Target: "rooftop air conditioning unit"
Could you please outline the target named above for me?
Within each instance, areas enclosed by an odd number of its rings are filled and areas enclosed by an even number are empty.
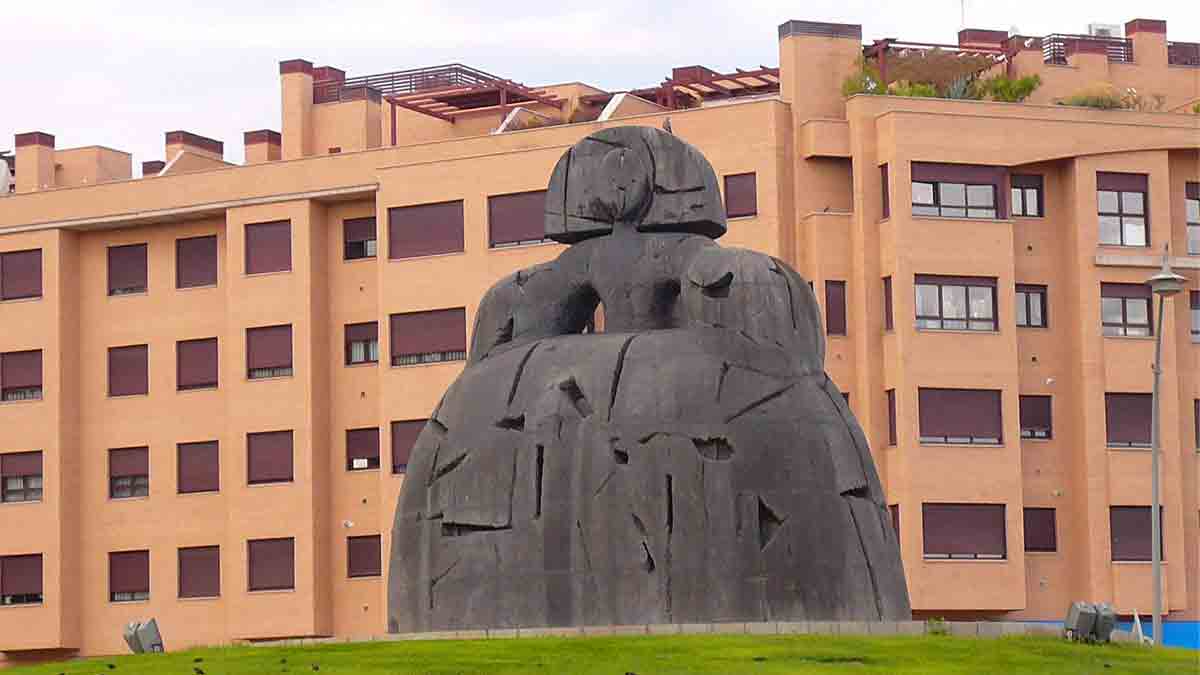
[[[1099,37],[1111,37],[1118,38],[1123,37],[1123,27],[1117,24],[1093,23],[1088,23],[1088,35]]]

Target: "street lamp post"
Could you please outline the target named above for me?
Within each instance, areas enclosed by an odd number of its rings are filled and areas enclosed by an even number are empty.
[[[1151,520],[1153,613],[1152,618],[1153,643],[1156,647],[1162,644],[1162,558],[1159,467],[1160,461],[1160,382],[1162,370],[1162,353],[1163,327],[1166,299],[1177,294],[1183,290],[1186,279],[1171,270],[1168,244],[1164,252],[1162,269],[1146,281],[1154,295],[1159,296],[1159,302],[1153,372],[1151,461],[1152,480],[1151,485]]]

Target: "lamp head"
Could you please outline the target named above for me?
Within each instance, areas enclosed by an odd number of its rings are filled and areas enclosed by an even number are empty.
[[[1146,283],[1151,287],[1153,293],[1163,298],[1173,296],[1179,293],[1185,288],[1186,278],[1173,272],[1170,264],[1169,245],[1164,252],[1162,266],[1159,272],[1148,279]]]

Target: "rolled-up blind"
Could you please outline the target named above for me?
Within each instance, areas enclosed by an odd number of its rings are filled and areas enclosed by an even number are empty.
[[[1052,400],[1050,396],[1038,395],[1024,395],[1019,398],[1020,420],[1021,429],[1043,429],[1050,430],[1052,422]]]
[[[1024,525],[1025,551],[1038,552],[1052,552],[1057,550],[1056,529],[1056,513],[1054,508],[1025,508],[1023,513]]]
[[[1104,172],[1097,172],[1097,190],[1115,191],[1148,192],[1148,178],[1147,174]]]
[[[14,352],[0,354],[0,387],[6,388],[25,388],[42,386],[42,351],[37,349],[32,351]]]
[[[921,436],[944,437],[971,437],[1002,438],[1001,403],[1001,393],[997,390],[977,390],[920,388],[919,393],[919,423]]]
[[[290,221],[284,220],[264,223],[247,224],[245,228],[245,274],[256,274],[291,270],[291,234]]]
[[[247,329],[247,365],[248,369],[287,368],[292,366],[292,327],[287,325]]]
[[[915,284],[948,285],[959,285],[988,287],[995,288],[998,280],[994,277],[981,277],[919,274],[915,276]]]
[[[201,547],[180,548],[178,552],[179,574],[179,598],[220,597],[220,550],[218,546],[205,546]]]
[[[751,216],[757,214],[756,174],[752,172],[725,176],[724,182],[727,217],[736,217]]]
[[[344,234],[344,241],[347,243],[367,241],[376,239],[376,221],[375,217],[363,217],[365,218],[348,219],[343,222]]]
[[[1033,188],[1042,189],[1044,181],[1042,175],[1020,174],[1013,174],[1011,177],[1011,186],[1015,188]]]
[[[1107,298],[1134,298],[1149,299],[1152,294],[1151,288],[1146,284],[1110,283],[1101,283],[1101,296]]]
[[[392,465],[393,473],[405,473],[413,446],[428,420],[422,419],[420,420],[397,421],[391,422],[392,457]]]
[[[1110,443],[1125,444],[1149,444],[1151,440],[1152,412],[1152,395],[1137,393],[1105,393],[1107,439]]]
[[[147,244],[135,244],[132,245],[108,247],[108,288],[109,294],[125,291],[125,292],[145,290],[147,286]]]
[[[34,452],[8,453],[0,455],[0,478],[7,477],[30,476],[43,475],[43,463],[42,452],[36,451]]]
[[[217,281],[218,267],[217,235],[208,236],[182,239],[176,240],[176,264],[177,288],[189,288],[215,285]]]
[[[1190,291],[1190,309],[1195,310],[1200,310],[1200,291]]]
[[[374,341],[378,339],[378,327],[377,322],[367,322],[369,323],[349,324],[345,326],[345,339],[347,343],[363,341]]]
[[[35,595],[43,593],[43,570],[41,553],[0,557],[0,596],[23,595]]]
[[[1152,557],[1152,514],[1150,506],[1110,506],[1110,525],[1111,557],[1112,561],[1150,561]],[[1163,521],[1160,517],[1160,534]],[[1160,536],[1160,545],[1164,542]]]
[[[293,481],[293,431],[288,430],[247,434],[248,464],[248,482],[253,483],[288,482]]]
[[[412,257],[464,251],[464,222],[463,201],[448,202],[392,208],[388,210],[389,224],[388,247],[390,260]]]
[[[295,585],[294,564],[294,539],[290,538],[254,540],[248,541],[249,574],[249,591],[293,589]]]
[[[183,493],[218,491],[220,482],[219,441],[209,441],[207,442],[179,443],[177,447],[178,459],[178,492]]]
[[[466,351],[465,308],[456,308],[390,315],[391,339],[391,353],[393,357],[414,354],[454,351]]]
[[[348,577],[364,577],[381,576],[382,572],[381,555],[381,537],[377,535],[370,536],[348,537]]]
[[[1200,182],[1189,182],[1185,184],[1185,198],[1190,199],[1196,199],[1200,200]]]
[[[995,166],[942,163],[915,162],[911,163],[911,181],[916,182],[937,182],[988,185],[993,185],[996,202],[997,217],[1006,218],[1008,214],[1008,173],[1005,167]]]
[[[177,343],[177,385],[179,389],[185,389],[216,386],[218,382],[218,345],[217,338],[184,341]]]
[[[110,477],[115,478],[138,476],[144,476],[149,474],[149,464],[148,447],[133,447],[127,448],[113,449],[109,451],[109,463]]]
[[[826,314],[827,334],[834,335],[845,335],[847,331],[846,310],[846,282],[826,280],[825,284],[826,296]]]
[[[489,227],[489,244],[493,246],[517,242],[541,240],[544,236],[545,204],[545,190],[529,192],[489,196],[488,201]]]
[[[1005,504],[956,504],[928,503],[922,505],[924,541],[924,554],[929,555],[978,555],[992,557],[1006,557],[1005,524]]]
[[[148,345],[143,345],[109,348],[108,356],[109,396],[139,395],[148,393]]]
[[[149,560],[149,551],[145,550],[135,551],[109,552],[109,593],[149,593],[150,589]]]
[[[379,428],[364,428],[347,430],[346,434],[347,460],[362,459],[379,459]]]
[[[8,300],[37,297],[42,296],[42,251],[38,249],[0,254],[0,300]]]

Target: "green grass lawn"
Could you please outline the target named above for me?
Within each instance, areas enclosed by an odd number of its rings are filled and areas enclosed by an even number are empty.
[[[1188,674],[1200,673],[1200,652],[1169,648],[1156,651],[1127,644],[1095,646],[1076,645],[1045,637],[978,639],[932,636],[879,637],[710,635],[569,638],[535,638],[457,641],[444,640],[337,644],[298,648],[256,647],[193,650],[174,654],[101,658],[12,669],[4,675],[99,675],[230,675],[276,673],[443,675],[472,673],[602,675],[663,675],[687,673],[735,674],[830,673],[883,674],[934,674],[1035,673]]]

